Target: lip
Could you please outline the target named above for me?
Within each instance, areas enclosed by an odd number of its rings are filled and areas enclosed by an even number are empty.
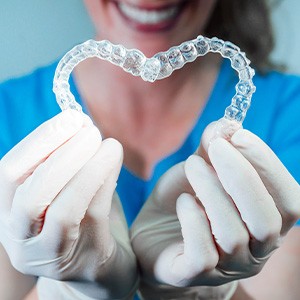
[[[182,1],[174,3],[161,5],[159,6],[156,4],[144,3],[140,5],[135,5],[128,3],[124,1],[123,3],[133,8],[139,9],[145,11],[153,12],[154,11],[163,11],[169,9],[176,8],[176,13],[169,19],[159,22],[151,24],[147,23],[147,24],[139,22],[131,18],[124,14],[120,7],[121,1],[113,1],[113,5],[114,4],[119,14],[126,23],[131,27],[138,31],[146,33],[152,33],[156,32],[169,30],[173,28],[176,24],[187,7],[188,1]]]

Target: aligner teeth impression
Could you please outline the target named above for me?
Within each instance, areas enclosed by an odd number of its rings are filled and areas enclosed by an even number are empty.
[[[123,45],[115,45],[106,40],[100,41],[89,40],[76,46],[68,52],[65,55],[60,61],[55,72],[53,84],[53,90],[60,108],[64,110],[69,108],[81,111],[81,107],[76,101],[70,90],[69,81],[70,74],[77,64],[90,57],[96,57],[110,62],[121,67],[125,71],[135,76],[139,76],[145,81],[152,82],[166,78],[170,76],[174,70],[181,69],[186,63],[194,61],[197,57],[206,55],[208,52],[218,53],[223,57],[230,60],[232,68],[236,70],[240,79],[236,85],[236,92],[232,99],[231,103],[225,110],[224,118],[230,120],[235,121],[241,124],[245,117],[251,102],[252,94],[256,91],[252,79],[256,72],[250,66],[250,61],[242,51],[237,46],[230,42],[219,39],[215,37],[211,38],[199,36],[196,39],[182,43],[181,45],[171,48],[167,51],[155,54],[152,58],[148,58],[140,51],[136,49],[127,50]],[[121,10],[127,10],[127,14],[135,14],[134,8],[125,6]],[[165,17],[174,12],[170,9],[159,13],[161,18],[165,13]],[[149,20],[154,17],[149,15]]]

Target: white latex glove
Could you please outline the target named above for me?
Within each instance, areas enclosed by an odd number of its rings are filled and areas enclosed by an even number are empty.
[[[128,231],[120,203],[114,192],[122,161],[122,147],[116,140],[110,139],[103,141],[99,132],[88,117],[74,111],[65,111],[43,124],[11,150],[0,162],[0,240],[7,252],[14,267],[22,273],[45,277],[61,281],[68,281],[69,287],[79,293],[78,300],[83,296],[98,299],[128,299],[136,284],[137,275],[135,258],[130,245]],[[77,299],[75,296],[71,298],[65,297],[65,289],[57,283],[56,287],[44,285],[38,292],[43,294],[42,299],[54,299],[52,295],[61,295],[60,299]],[[114,204],[111,212],[112,199]]]
[[[200,299],[227,299],[232,295],[225,289],[231,290],[227,283],[257,274],[275,249],[279,246],[281,239],[300,216],[300,187],[268,146],[251,132],[241,129],[234,134],[229,142],[223,138],[215,138],[215,125],[211,124],[203,134],[201,154],[210,160],[210,164],[198,155],[190,156],[187,161],[174,166],[162,176],[133,225],[131,231],[132,244],[140,266],[145,287],[141,291],[146,299],[154,299],[161,293],[163,299],[195,299],[195,294],[189,298],[188,289],[181,289],[188,296],[182,297],[179,289],[175,289],[177,296],[168,296],[173,287],[192,287]],[[211,288],[211,293],[215,295],[205,298],[206,289],[200,286],[220,286]],[[194,289],[198,285],[198,294]]]

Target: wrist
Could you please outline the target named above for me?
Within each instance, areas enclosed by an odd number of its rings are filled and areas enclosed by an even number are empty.
[[[236,281],[232,282],[219,286],[197,286],[180,288],[159,284],[151,284],[147,282],[143,281],[140,284],[138,293],[142,300],[155,300],[159,299],[168,300],[179,300],[183,299],[190,300],[196,299],[203,300],[211,299],[209,300],[231,300],[237,288],[238,284]]]
[[[240,282],[237,286],[237,288],[232,297],[231,300],[241,300],[239,299],[248,300],[254,300],[254,298],[246,292],[241,283]]]
[[[66,282],[40,277],[38,281],[36,286],[37,290],[38,299],[45,300],[61,299],[68,300],[96,300],[100,299],[107,300],[132,300],[136,292],[138,285],[138,280],[132,288],[127,294],[117,298],[113,296],[104,288],[95,283],[85,282]]]
[[[39,299],[46,300],[60,299],[69,300],[95,300],[99,299],[108,300],[129,300],[133,299],[139,283],[138,273],[136,264],[135,255],[130,255],[130,251],[123,247],[119,246],[115,247],[109,258],[99,267],[99,272],[92,276],[88,275],[89,279],[85,278],[74,280],[63,281],[55,280],[43,277],[40,277],[38,281],[37,288]]]

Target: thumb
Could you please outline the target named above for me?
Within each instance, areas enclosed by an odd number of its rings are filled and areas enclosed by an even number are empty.
[[[42,163],[56,150],[78,133],[84,125],[83,115],[76,111],[72,110],[66,110],[45,122],[37,128],[21,141],[3,157],[0,163],[0,192],[1,194],[0,209],[1,214],[5,212],[8,215],[10,211],[13,197],[18,186],[25,182],[25,181],[35,170]]]
[[[242,128],[241,124],[235,121],[230,120],[223,118],[222,118],[217,121],[215,121],[209,124],[205,129],[202,136],[200,144],[197,150],[196,149],[196,154],[197,154],[203,158],[206,162],[210,163],[210,161],[207,152],[208,154],[208,149],[211,142],[215,139],[220,137],[225,139],[229,141],[235,132]]]

